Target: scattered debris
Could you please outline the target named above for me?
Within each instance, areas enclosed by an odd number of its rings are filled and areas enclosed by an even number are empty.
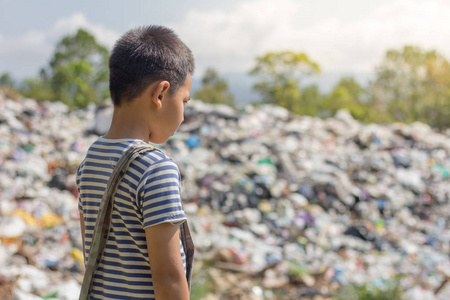
[[[450,132],[440,134],[422,123],[382,125],[358,123],[345,111],[341,111],[333,118],[322,120],[318,118],[296,116],[282,108],[271,105],[249,106],[240,111],[191,100],[185,111],[185,121],[178,132],[161,148],[179,164],[183,183],[182,194],[196,244],[198,265],[209,260],[208,276],[215,285],[215,296],[236,297],[232,299],[275,299],[275,290],[284,290],[286,294],[297,299],[329,299],[336,289],[344,285],[370,283],[380,286],[399,276],[402,289],[414,299],[450,299],[450,289],[448,284],[450,241]],[[0,261],[0,299],[77,299],[83,271],[82,249],[77,208],[77,192],[74,175],[89,146],[104,129],[111,108],[99,109],[71,110],[62,103],[38,102],[30,99],[10,100],[0,92]],[[210,294],[206,299],[219,299]]]

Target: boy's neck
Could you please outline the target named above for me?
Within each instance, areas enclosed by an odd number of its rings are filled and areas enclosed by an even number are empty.
[[[112,120],[110,128],[106,134],[102,137],[109,139],[138,139],[142,140],[148,144],[150,133],[146,124],[145,121],[141,120],[136,114],[132,114],[126,107],[114,107],[114,111]]]

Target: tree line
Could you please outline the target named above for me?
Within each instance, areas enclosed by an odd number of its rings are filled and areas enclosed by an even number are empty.
[[[439,129],[450,128],[450,66],[449,61],[435,50],[426,51],[418,47],[410,46],[404,46],[401,50],[396,49],[388,50],[380,64],[375,68],[375,79],[362,87],[353,77],[343,77],[328,94],[322,94],[316,85],[301,86],[302,81],[309,76],[320,73],[320,68],[317,62],[312,61],[306,54],[289,51],[269,53],[256,58],[256,65],[249,73],[258,78],[258,82],[254,85],[254,89],[261,95],[263,102],[278,104],[298,114],[324,117],[332,116],[340,109],[348,109],[354,118],[368,123],[375,122],[408,122],[421,121]]]
[[[320,65],[308,57],[305,53],[292,51],[272,52],[256,57],[254,66],[248,73],[257,80],[253,88],[260,96],[260,103],[272,103],[283,107],[296,114],[324,117],[332,116],[340,109],[348,109],[354,118],[366,122],[408,122],[421,121],[439,129],[450,128],[450,63],[444,56],[434,50],[425,50],[418,47],[406,45],[401,49],[389,49],[375,70],[375,78],[365,86],[360,85],[353,77],[344,77],[327,93],[322,93],[316,84],[308,85],[303,84],[306,78],[321,73]],[[99,44],[91,34],[81,29],[74,34],[63,37],[57,44],[51,60],[48,65],[40,70],[38,76],[26,79],[19,83],[15,82],[7,72],[0,76],[0,85],[13,88],[24,96],[38,100],[61,101],[72,107],[85,107],[90,103],[99,103],[109,96],[108,87],[108,50]],[[214,68],[210,68],[205,71],[202,81],[202,87],[193,93],[193,98],[212,103],[221,103],[235,106],[235,101],[227,83]]]
[[[21,94],[26,97],[35,99],[39,101],[61,101],[71,107],[85,107],[90,103],[99,103],[109,96],[109,90],[108,86],[109,76],[108,66],[109,52],[104,46],[100,45],[90,33],[84,30],[80,29],[73,35],[69,35],[62,38],[57,44],[51,59],[47,66],[41,69],[38,75],[34,77],[25,79],[19,83],[15,82],[11,77],[9,73],[5,73],[0,76],[0,85],[14,88]]]

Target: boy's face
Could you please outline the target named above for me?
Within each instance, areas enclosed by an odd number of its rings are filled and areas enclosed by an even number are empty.
[[[192,83],[191,75],[188,74],[185,84],[179,88],[175,94],[171,95],[167,93],[162,102],[162,106],[159,115],[160,124],[156,130],[152,133],[151,142],[159,144],[166,142],[168,138],[174,134],[184,119],[184,105],[189,101],[190,97],[190,91]]]

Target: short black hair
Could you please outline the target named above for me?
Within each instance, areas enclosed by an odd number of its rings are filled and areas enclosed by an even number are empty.
[[[193,74],[195,67],[194,58],[191,51],[179,38],[172,30],[163,26],[153,26],[139,27],[126,32],[116,43],[113,49],[109,60],[110,76],[110,94],[114,105],[118,106],[138,96],[152,83],[159,80],[167,80],[170,84],[169,93],[174,94],[186,81],[188,74]]]

